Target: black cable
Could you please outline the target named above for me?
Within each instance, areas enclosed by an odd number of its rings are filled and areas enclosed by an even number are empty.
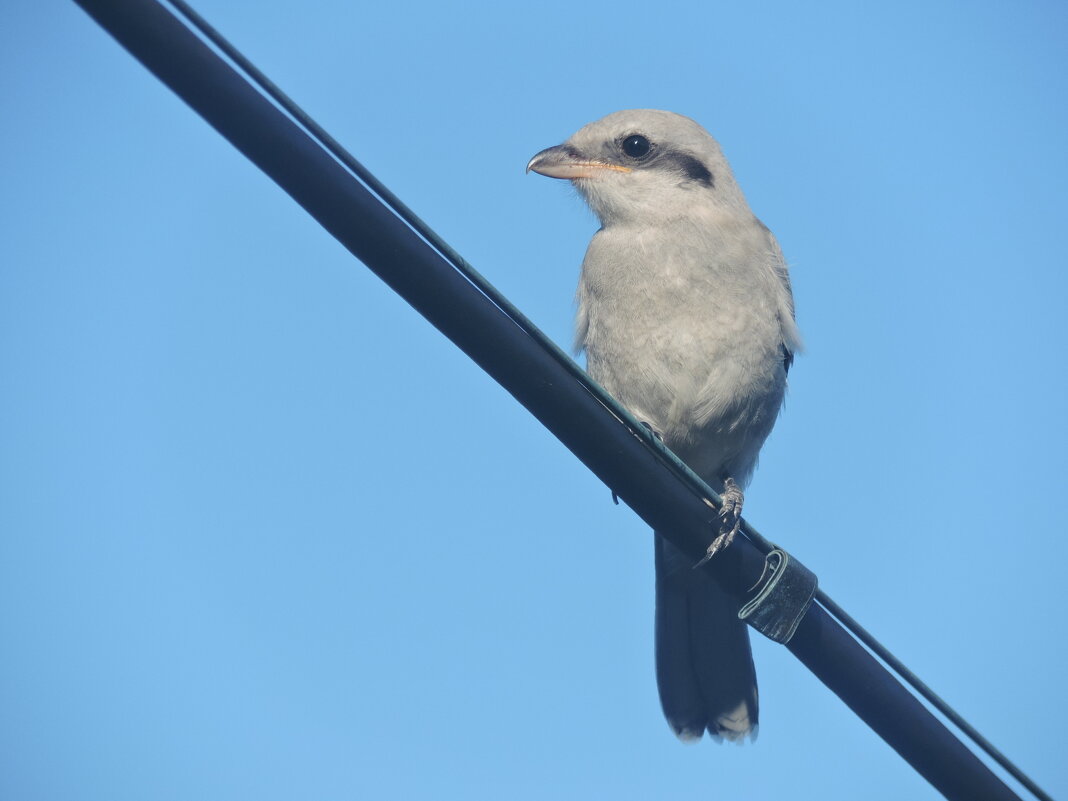
[[[1028,776],[906,666],[851,616],[821,590],[817,590],[815,600],[824,607],[855,636],[895,672],[989,756],[1041,801],[1052,801],[1051,797],[1046,793]]]
[[[581,382],[608,408],[622,420],[630,422],[628,413],[584,371],[419,217],[234,46],[183,0],[166,0],[175,8],[208,40],[244,72],[270,97],[362,181],[459,271]],[[989,756],[1042,801],[1053,801],[1036,784],[873,636],[850,616],[823,591],[819,589],[816,599],[852,633]],[[697,493],[719,505],[719,498],[700,478],[664,448],[657,448],[680,474],[686,477]],[[743,523],[743,532],[766,554],[772,545],[750,525]],[[635,432],[655,448],[658,443],[645,426],[637,426]]]
[[[115,38],[285,190],[343,244],[504,386],[653,527],[670,533],[671,542],[697,559],[710,539],[706,498],[719,499],[690,471],[653,438],[419,220],[416,234],[338,164],[358,163],[350,156],[326,155],[323,146],[344,150],[327,136],[316,144],[155,0],[75,0]],[[826,613],[824,607],[813,605],[788,648],[939,790],[952,799],[1011,799],[1017,797]],[[741,595],[762,569],[762,555],[750,541],[739,542],[715,560],[709,571],[736,595]],[[1041,799],[1049,798],[994,749],[991,755]],[[249,64],[215,32],[209,39],[237,65]],[[360,166],[361,177],[384,201],[393,196]],[[852,619],[822,595],[821,602],[851,623]],[[857,625],[860,639],[890,654]],[[297,108],[303,124],[311,132],[320,129]],[[765,542],[752,528],[746,527],[753,542]]]
[[[390,208],[416,231],[477,288],[510,317],[540,345],[547,350],[578,380],[608,408],[626,418],[630,414],[546,335],[411,209],[338,142],[220,33],[183,0],[164,0],[177,9],[203,36],[231,61],[329,152],[348,168]],[[652,442],[658,442],[645,426],[639,426],[638,434]],[[712,492],[712,500],[718,504],[718,496]]]

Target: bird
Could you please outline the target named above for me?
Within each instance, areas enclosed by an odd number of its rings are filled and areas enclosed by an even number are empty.
[[[723,498],[716,534],[706,559],[729,545],[740,527],[743,493],[756,467],[758,455],[783,406],[789,368],[802,347],[787,264],[772,232],[753,214],[716,140],[693,119],[664,110],[636,109],[615,112],[581,128],[563,143],[537,152],[526,171],[570,181],[600,222],[582,262],[576,298],[575,351],[586,355],[587,372]],[[684,742],[704,737],[735,742],[756,738],[759,716],[756,675],[746,624],[738,619],[738,603],[665,538],[655,533],[655,662],[660,703],[671,729]]]

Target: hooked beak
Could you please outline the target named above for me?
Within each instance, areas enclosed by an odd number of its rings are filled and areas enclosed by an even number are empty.
[[[566,145],[559,145],[540,151],[527,163],[526,172],[533,171],[548,177],[566,179],[591,178],[606,171],[629,173],[631,169],[623,166],[586,158],[573,148]]]

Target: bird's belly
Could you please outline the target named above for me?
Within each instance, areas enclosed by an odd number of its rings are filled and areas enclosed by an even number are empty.
[[[707,307],[689,312],[676,306],[681,313],[668,319],[654,319],[640,308],[630,308],[627,313],[590,314],[585,342],[589,374],[641,421],[649,424],[693,470],[715,484],[724,472],[744,483],[755,464],[757,453],[771,429],[782,402],[786,379],[775,320],[762,320],[749,309],[717,309],[713,315]],[[665,309],[659,302],[647,307]]]

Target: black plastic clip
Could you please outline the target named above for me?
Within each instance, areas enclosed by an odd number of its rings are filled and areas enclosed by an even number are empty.
[[[764,571],[754,587],[758,587],[755,597],[741,607],[737,616],[780,645],[789,642],[809,607],[817,589],[817,576],[784,550],[775,548],[766,555]]]

